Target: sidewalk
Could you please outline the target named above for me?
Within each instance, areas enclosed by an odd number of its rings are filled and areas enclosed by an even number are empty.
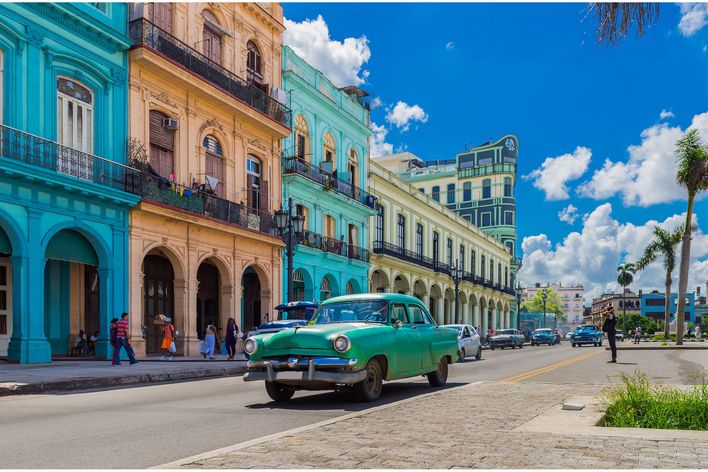
[[[632,341],[628,341],[618,342],[616,344],[617,350],[669,350],[673,349],[684,350],[708,350],[708,342],[684,341],[684,345],[676,345],[674,341],[669,341],[667,345],[663,345],[663,341],[649,341],[647,342],[643,341],[635,345]],[[605,350],[610,350],[609,345]]]
[[[0,396],[54,392],[144,384],[159,382],[237,375],[246,372],[246,361],[242,354],[234,361],[221,360],[221,356],[211,362],[200,357],[186,358],[176,358],[170,362],[157,358],[141,358],[135,366],[130,366],[127,360],[117,367],[112,367],[110,361],[89,359],[81,360],[69,358],[55,361],[50,364],[22,365],[0,361]]]

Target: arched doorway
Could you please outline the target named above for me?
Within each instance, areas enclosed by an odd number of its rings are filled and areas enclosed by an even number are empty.
[[[399,274],[395,277],[394,284],[394,292],[400,294],[408,294],[410,290],[410,286],[408,281],[405,276]]]
[[[174,291],[174,271],[170,260],[158,250],[147,255],[143,261],[143,323],[146,335],[146,354],[159,354],[163,335],[162,330],[164,322],[159,315],[163,315],[172,318],[174,325],[179,326],[181,321],[176,319]]]
[[[390,291],[390,286],[388,278],[382,270],[377,269],[372,272],[371,276],[370,285],[370,289],[372,293],[384,293]]]
[[[217,330],[223,327],[218,326],[220,325],[220,276],[219,269],[214,265],[207,261],[203,261],[200,265],[197,272],[197,281],[198,285],[197,294],[197,335],[201,340],[205,334],[206,328],[210,323],[216,326]]]
[[[255,329],[261,324],[262,320],[261,291],[261,282],[258,274],[254,268],[251,266],[244,271],[242,278],[242,297],[243,329],[247,332]]]
[[[319,291],[320,296],[319,300],[323,301],[328,299],[339,295],[339,290],[337,285],[336,280],[331,274],[326,274],[322,279],[320,284]]]
[[[306,269],[301,268],[294,271],[293,276],[293,301],[302,301],[307,300],[309,301],[314,300],[312,278]]]
[[[12,292],[12,265],[10,259],[12,252],[11,242],[4,230],[0,226],[0,356],[6,356],[10,338],[12,333]]]
[[[415,281],[413,288],[413,295],[420,300],[423,301],[427,295],[427,289],[424,282],[419,279]]]
[[[352,279],[347,282],[345,294],[349,295],[361,293],[361,290],[359,284],[355,279]]]

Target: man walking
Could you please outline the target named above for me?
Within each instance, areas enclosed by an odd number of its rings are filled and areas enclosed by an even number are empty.
[[[616,328],[617,320],[612,306],[609,306],[605,312],[606,318],[604,322],[601,330],[607,334],[608,340],[610,346],[612,358],[608,363],[616,363],[617,354],[616,343]]]
[[[125,349],[129,357],[130,365],[138,363],[136,362],[132,348],[129,343],[128,334],[129,326],[127,318],[128,318],[128,314],[124,312],[121,316],[121,320],[115,322],[116,334],[116,345],[113,356],[113,365],[117,366],[120,365],[120,352],[122,347]]]

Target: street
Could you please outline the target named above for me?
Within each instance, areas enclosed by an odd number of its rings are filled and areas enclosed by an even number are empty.
[[[298,392],[290,403],[278,405],[270,402],[261,383],[245,383],[238,377],[68,394],[22,396],[0,398],[0,433],[4,439],[0,447],[7,468],[146,468],[271,434],[433,391],[424,378],[385,384],[381,401],[372,404],[358,403],[345,393],[323,392]],[[485,351],[482,361],[471,360],[451,366],[448,388],[483,380],[490,381],[568,383],[606,383],[617,380],[617,372],[645,371],[652,379],[668,383],[691,383],[697,376],[704,375],[708,351],[642,351],[620,351],[620,365],[607,365],[609,353],[600,347],[572,348],[565,341],[561,346],[527,347],[522,349]]]

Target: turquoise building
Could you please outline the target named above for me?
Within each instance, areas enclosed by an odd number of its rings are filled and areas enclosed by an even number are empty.
[[[0,355],[21,363],[51,362],[52,356],[69,354],[73,338],[81,331],[100,334],[95,353],[104,357],[112,352],[108,342],[109,321],[128,308],[129,208],[137,203],[138,174],[126,165],[128,61],[127,4],[121,3],[0,3],[0,251]]]
[[[292,198],[296,213],[305,217],[305,232],[299,236],[294,256],[293,274],[294,300],[322,300],[339,295],[365,292],[368,288],[369,253],[368,232],[369,218],[374,215],[375,199],[367,192],[369,145],[369,111],[364,99],[367,94],[356,87],[337,88],[320,72],[307,63],[288,47],[284,47],[282,56],[283,64],[283,88],[289,96],[293,117],[293,133],[283,141],[283,202]],[[287,288],[287,279],[282,285]]]

